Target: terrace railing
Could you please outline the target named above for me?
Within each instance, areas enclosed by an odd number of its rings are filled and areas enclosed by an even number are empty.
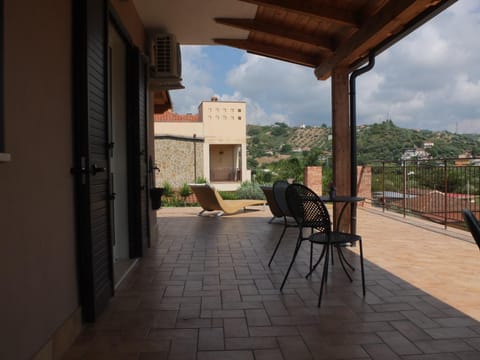
[[[372,204],[383,208],[383,211],[390,210],[409,215],[419,216],[447,226],[464,227],[462,212],[463,208],[471,209],[476,215],[480,216],[480,159],[476,158],[466,159],[416,160],[406,160],[399,162],[382,162],[378,165],[372,167]]]

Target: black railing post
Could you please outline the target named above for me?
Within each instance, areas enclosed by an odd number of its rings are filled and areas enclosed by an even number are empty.
[[[444,227],[445,231],[447,229],[448,213],[448,172],[447,165],[448,167],[447,159],[445,159],[444,162],[444,195],[445,193],[444,200],[444,214],[445,212],[444,219]]]
[[[382,212],[385,212],[386,199],[385,198],[385,161],[382,161]]]
[[[406,161],[404,161],[402,162],[403,168],[403,180],[402,178],[403,186],[403,217],[406,218],[406,196],[407,180],[407,176]]]

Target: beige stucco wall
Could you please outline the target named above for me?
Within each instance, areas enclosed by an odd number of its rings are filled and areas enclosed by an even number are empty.
[[[193,183],[197,177],[205,177],[203,165],[204,155],[203,148],[204,144],[200,142],[166,139],[155,139],[155,146],[156,164],[160,170],[156,175],[156,183],[158,187],[162,187],[165,181],[169,183],[175,188],[179,188],[185,183]],[[194,158],[196,152],[196,177],[195,174],[195,162]]]
[[[0,307],[1,311],[0,336],[0,359],[27,359],[41,348],[58,328],[79,306],[77,286],[75,247],[73,178],[70,173],[72,158],[71,2],[62,0],[34,1],[5,0],[5,115],[6,149],[12,155],[12,162],[0,164],[0,242],[2,257],[0,264]]]
[[[204,124],[204,134],[206,142],[214,144],[242,144],[246,143],[246,104],[242,102],[208,101],[200,103],[199,112]]]
[[[155,122],[154,127],[155,135],[167,135],[182,136],[192,138],[195,134],[197,138],[204,138],[204,124],[201,122]]]
[[[11,154],[12,162],[0,163],[0,244],[3,256],[0,266],[0,297],[1,321],[0,328],[0,359],[27,359],[37,354],[41,359],[53,358],[63,351],[80,329],[79,297],[77,281],[73,178],[69,171],[72,164],[72,78],[73,70],[71,66],[72,13],[71,2],[62,0],[26,1],[5,0],[5,113],[6,151]],[[112,0],[118,14],[133,41],[142,48],[145,41],[143,27],[130,1]],[[150,134],[153,135],[153,124],[149,125]],[[153,154],[153,139],[149,143]]]
[[[146,51],[145,45],[146,37],[144,27],[132,0],[127,1],[123,0],[110,0],[110,3],[113,7],[115,11],[120,18],[124,27],[128,31],[132,41],[135,45],[139,47],[142,51]]]

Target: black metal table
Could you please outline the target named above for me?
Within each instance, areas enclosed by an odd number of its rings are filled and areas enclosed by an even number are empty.
[[[335,226],[334,230],[339,230],[342,217],[345,210],[348,204],[357,203],[365,200],[365,198],[364,197],[352,196],[336,196],[332,197],[328,196],[320,196],[321,200],[326,203],[343,203],[343,206],[342,206],[336,222],[334,225]]]

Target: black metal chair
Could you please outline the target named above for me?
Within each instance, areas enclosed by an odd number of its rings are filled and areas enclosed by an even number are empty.
[[[283,213],[279,207],[275,199],[272,186],[263,186],[259,187],[261,188],[264,194],[268,204],[269,208],[272,213],[273,217],[268,221],[268,223],[272,223],[276,218],[283,218]]]
[[[479,248],[480,250],[480,223],[471,210],[467,209],[463,209],[462,211],[464,219],[466,223],[468,228],[472,235],[475,241]]]
[[[289,222],[289,218],[292,218],[292,215],[288,207],[286,199],[286,190],[290,184],[284,180],[278,180],[273,184],[272,189],[274,198],[278,209],[283,217],[284,221],[284,227],[273,253],[269,261],[268,266],[270,267],[272,261],[278,249],[288,227],[298,227],[298,224],[296,223]]]
[[[281,287],[283,288],[301,245],[304,240],[309,240],[311,245],[310,252],[310,271],[307,277],[314,271],[322,259],[325,259],[324,264],[318,302],[320,308],[323,290],[327,280],[330,252],[335,248],[337,251],[339,260],[345,273],[351,282],[353,280],[345,266],[346,261],[342,251],[342,247],[359,242],[362,285],[363,294],[365,297],[365,284],[362,241],[361,237],[354,234],[332,231],[332,226],[329,213],[324,203],[316,193],[304,185],[298,184],[290,184],[286,191],[286,198],[289,209],[299,226],[299,234],[295,250],[290,264]],[[318,244],[323,245],[322,252],[316,264],[312,267],[313,244]],[[303,236],[303,228],[310,228],[315,230],[308,238]]]

